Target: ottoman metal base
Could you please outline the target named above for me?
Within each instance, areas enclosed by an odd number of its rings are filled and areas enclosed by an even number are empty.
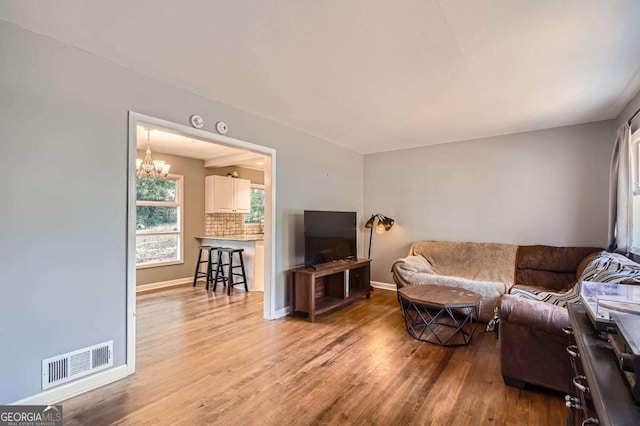
[[[397,294],[408,333],[414,338],[421,341],[446,346],[468,345],[478,324],[479,306],[479,300],[461,302],[452,300],[448,303],[431,303],[427,300],[417,300],[401,291]],[[423,286],[427,287],[437,287],[435,286]],[[477,296],[474,292],[470,294]]]

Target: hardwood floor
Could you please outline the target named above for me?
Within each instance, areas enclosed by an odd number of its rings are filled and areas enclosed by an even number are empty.
[[[301,318],[286,318],[274,321],[262,320],[262,293],[238,293],[228,298],[219,291],[215,296],[199,288],[186,287],[138,296],[138,322],[137,373],[129,378],[63,402],[65,424],[101,425],[106,424],[170,424],[273,425],[296,424],[457,425],[566,425],[564,402],[562,395],[536,390],[519,390],[505,386],[500,375],[497,342],[493,334],[479,328],[468,347],[445,348],[416,341],[407,335],[394,292],[375,289],[370,298],[318,318],[313,324]]]

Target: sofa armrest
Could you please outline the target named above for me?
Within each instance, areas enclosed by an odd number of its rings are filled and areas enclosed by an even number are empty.
[[[569,326],[569,319],[567,310],[558,306],[538,301],[526,299],[511,295],[506,294],[501,297],[499,308],[499,318],[503,321],[560,336],[565,336],[562,328]]]
[[[426,275],[432,275],[436,273],[431,264],[422,256],[411,255],[404,258],[398,259],[392,264],[391,271],[398,288],[411,284],[414,284],[410,278],[411,277]]]

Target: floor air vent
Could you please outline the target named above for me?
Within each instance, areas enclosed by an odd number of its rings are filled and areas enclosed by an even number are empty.
[[[42,361],[42,390],[47,389],[107,368],[113,366],[113,341],[103,343],[46,359]]]

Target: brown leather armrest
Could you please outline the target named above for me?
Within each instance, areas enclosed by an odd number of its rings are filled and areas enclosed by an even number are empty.
[[[526,299],[511,295],[502,295],[499,307],[499,314],[501,321],[506,321],[510,323],[560,336],[564,336],[563,327],[569,326],[569,319],[567,309],[543,302]]]

